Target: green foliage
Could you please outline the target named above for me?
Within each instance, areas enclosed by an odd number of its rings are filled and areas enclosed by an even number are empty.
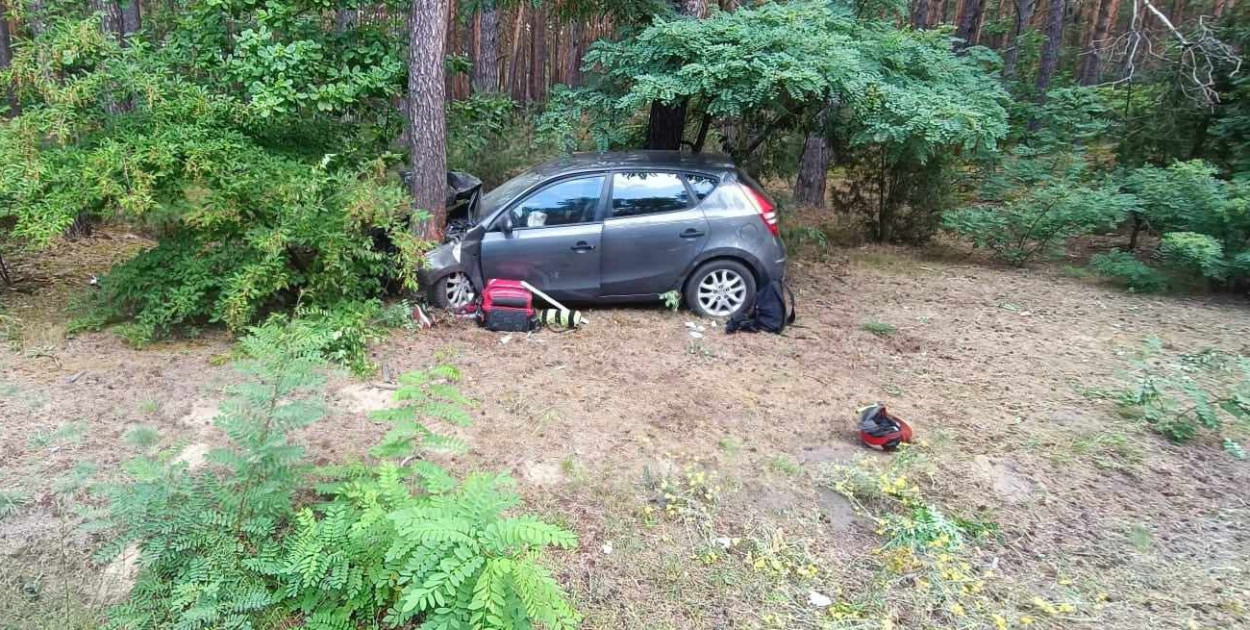
[[[888,337],[893,335],[897,332],[897,328],[891,324],[874,320],[870,320],[861,324],[861,329],[866,331],[878,337]]]
[[[475,474],[460,482],[431,462],[411,460],[418,448],[449,445],[417,420],[426,418],[468,423],[464,399],[452,384],[460,375],[448,366],[403,376],[395,398],[405,406],[379,414],[396,425],[378,454],[404,457],[403,462],[313,470],[300,448],[289,441],[290,433],[321,418],[322,408],[311,396],[323,381],[318,367],[323,348],[316,335],[292,334],[288,327],[260,327],[241,342],[250,358],[240,366],[250,379],[233,389],[214,424],[229,438],[230,446],[210,452],[206,469],[192,472],[185,464],[140,458],[125,465],[130,482],[106,487],[108,518],[95,526],[113,530],[117,536],[98,553],[102,562],[135,545],[139,551],[140,575],[128,601],[110,610],[107,627],[120,629],[285,627],[299,619],[308,628],[417,627],[507,629],[576,627],[579,619],[556,580],[538,561],[544,548],[573,548],[578,543],[572,533],[525,515],[509,515],[520,501],[508,477]]]
[[[291,345],[306,349],[320,359],[349,368],[354,374],[362,376],[370,374],[376,369],[368,354],[369,345],[384,338],[385,330],[382,320],[383,308],[377,300],[359,302],[340,302],[331,309],[301,306],[296,308],[292,315],[272,314],[261,326],[249,328],[249,336],[272,339],[274,345]]]
[[[996,206],[980,205],[946,213],[943,217],[943,227],[971,241],[975,247],[989,249],[997,257],[1012,264],[1020,265],[1036,258],[1055,254],[1071,237],[1111,230],[1125,218],[1136,201],[1133,197],[1117,192],[1113,185],[1081,186],[1070,179],[1033,185],[1019,190],[1017,195]]]
[[[399,129],[385,116],[357,123],[361,110],[391,111],[387,103],[402,83],[403,67],[395,45],[381,31],[324,32],[320,9],[299,4],[262,8],[193,2],[161,48],[123,46],[101,33],[96,21],[52,20],[33,45],[20,47],[9,74],[23,98],[24,114],[0,125],[0,224],[11,223],[13,235],[29,247],[46,246],[79,217],[121,218],[145,227],[159,243],[103,277],[95,321],[132,320],[124,336],[140,344],[192,326],[218,322],[239,331],[274,309],[300,303],[321,308],[375,298],[392,279],[412,285],[414,263],[421,245],[408,231],[411,212],[406,192],[385,169],[399,157],[385,151]]]
[[[1141,359],[1135,360],[1135,386],[1121,397],[1121,404],[1139,413],[1151,429],[1176,442],[1188,442],[1205,430],[1220,436],[1233,428],[1250,426],[1250,360],[1240,356],[1227,357],[1223,355],[1183,355],[1176,359],[1165,358],[1157,345],[1146,349]]]
[[[680,306],[682,298],[680,292],[675,290],[671,290],[660,295],[660,298],[666,308],[672,311],[677,311]]]
[[[698,127],[723,128],[727,123],[738,127],[737,140],[722,147],[741,163],[747,163],[763,142],[784,129],[804,134],[815,127],[818,113],[829,106],[840,141],[855,150],[847,158],[858,152],[871,156],[862,178],[875,183],[882,168],[899,172],[889,190],[879,191],[886,210],[874,215],[892,215],[927,195],[906,193],[904,171],[925,165],[949,151],[971,151],[993,146],[1006,135],[1006,93],[987,74],[983,55],[954,55],[943,32],[899,30],[889,21],[859,19],[845,7],[811,0],[786,3],[766,3],[728,13],[714,12],[705,20],[657,19],[651,26],[618,42],[597,42],[585,58],[585,68],[598,76],[590,89],[556,91],[538,129],[568,151],[579,144],[577,134],[585,122],[597,148],[603,149],[636,143],[639,117],[652,102],[686,105]],[[883,239],[893,237],[889,227],[877,231]],[[877,223],[892,224],[889,216],[876,216]]]
[[[24,507],[32,502],[32,499],[26,494],[14,491],[0,491],[0,520],[15,515]]]
[[[1117,250],[1096,254],[1090,260],[1091,267],[1100,275],[1120,282],[1131,291],[1145,293],[1152,293],[1166,290],[1168,283],[1166,277],[1158,271],[1145,264],[1132,254],[1127,252]]]
[[[128,430],[124,438],[127,443],[140,448],[148,448],[156,444],[160,437],[159,431],[152,427],[144,425],[138,425]]]
[[[1219,172],[1211,165],[1197,160],[1186,162],[1177,162],[1166,168],[1144,166],[1129,173],[1125,182],[1125,189],[1138,197],[1141,204],[1141,220],[1156,233],[1191,231],[1223,237],[1226,232],[1234,232],[1227,235],[1242,240],[1250,233],[1250,219],[1242,208],[1230,206],[1230,190],[1228,183],[1216,177]]]
[[[450,366],[441,366],[428,371],[408,373],[400,376],[400,383],[394,397],[402,406],[372,413],[374,419],[391,423],[393,427],[373,450],[373,454],[379,457],[397,457],[409,455],[422,446],[438,450],[463,451],[467,448],[462,441],[434,433],[421,422],[422,418],[438,419],[460,426],[468,426],[472,421],[465,409],[471,403],[453,385],[461,378],[458,370]]]
[[[293,513],[293,501],[307,471],[302,448],[288,442],[290,432],[317,421],[324,411],[307,396],[324,382],[317,369],[316,357],[305,348],[277,345],[273,338],[258,336],[243,341],[247,351],[256,358],[239,365],[250,380],[232,389],[214,424],[230,439],[230,446],[209,452],[212,469],[192,473],[183,462],[171,464],[139,457],[123,466],[132,482],[107,487],[104,492],[109,502],[109,517],[101,526],[112,526],[118,535],[97,554],[98,561],[107,561],[132,545],[139,545],[142,570],[128,601],[110,611],[108,628],[208,627],[247,627],[281,601],[276,585],[258,566],[283,554],[279,534]]]
[[[1210,235],[1188,232],[1174,232],[1163,235],[1159,250],[1161,257],[1170,264],[1185,270],[1196,272],[1206,278],[1218,280],[1226,277],[1227,271],[1222,244]]]

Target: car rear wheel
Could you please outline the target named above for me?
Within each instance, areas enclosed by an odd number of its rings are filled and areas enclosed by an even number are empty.
[[[437,280],[431,290],[431,298],[436,306],[446,309],[458,309],[473,302],[477,298],[476,290],[467,274],[460,272],[453,272]]]
[[[732,260],[716,260],[699,267],[686,283],[685,296],[687,306],[696,314],[703,317],[728,318],[748,308],[753,304],[756,294],[756,284],[754,276],[743,264]]]

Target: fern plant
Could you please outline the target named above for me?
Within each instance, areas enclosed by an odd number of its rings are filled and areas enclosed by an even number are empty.
[[[520,504],[510,477],[474,474],[461,484],[440,467],[424,459],[409,463],[422,448],[463,450],[463,442],[434,433],[421,421],[431,417],[466,426],[471,420],[465,410],[470,402],[454,387],[460,373],[449,365],[404,375],[394,397],[402,406],[374,413],[374,418],[395,424],[373,453],[381,457],[403,458],[401,463],[385,463],[373,469],[352,467],[341,481],[322,486],[331,499],[327,504],[301,512],[280,574],[285,596],[308,621],[308,628],[345,629],[381,622],[391,628],[419,622],[422,630],[483,630],[533,628],[536,623],[551,630],[575,627],[580,619],[556,581],[537,561],[543,548],[574,548],[577,538],[568,531],[527,516],[507,517],[505,513]]]
[[[320,419],[323,409],[304,398],[323,383],[315,355],[299,346],[279,345],[271,335],[259,335],[244,340],[247,354],[259,358],[241,363],[241,370],[252,378],[232,390],[214,423],[230,439],[230,446],[209,452],[214,468],[193,474],[186,465],[141,457],[124,466],[132,482],[105,488],[110,507],[108,519],[98,525],[112,528],[118,535],[97,554],[97,561],[108,561],[132,545],[138,545],[142,570],[128,600],[111,611],[108,628],[212,627],[237,628],[251,627],[281,601],[273,580],[257,569],[268,558],[279,558],[283,549],[277,537],[292,514],[294,497],[307,477],[302,448],[287,441],[290,432]]]
[[[509,477],[478,474],[450,487],[407,466],[383,465],[339,487],[328,504],[301,511],[278,575],[284,585],[282,594],[306,620],[307,628],[344,629],[375,626],[406,627],[417,622],[424,630],[551,628],[574,628],[580,620],[552,575],[537,562],[540,552],[547,547],[572,548],[577,538],[570,532],[527,516],[504,517],[504,513],[520,502]]]
[[[460,440],[435,433],[422,422],[422,418],[434,418],[467,427],[472,421],[465,409],[470,403],[454,385],[461,377],[456,367],[443,365],[426,371],[406,373],[399,377],[399,386],[393,398],[403,404],[394,408],[377,411],[372,414],[373,419],[392,423],[393,427],[372,451],[374,455],[382,458],[411,456],[421,447],[461,452],[468,447]]]
[[[133,545],[139,548],[141,572],[128,600],[112,609],[106,627],[133,630],[164,628],[282,628],[300,625],[308,630],[350,630],[391,627],[455,630],[571,629],[580,621],[557,582],[538,561],[544,548],[572,548],[577,542],[573,533],[525,515],[509,515],[520,502],[509,477],[476,474],[461,483],[432,462],[414,458],[424,448],[463,448],[462,442],[437,435],[422,422],[434,418],[467,425],[467,400],[453,386],[460,373],[448,366],[402,376],[396,395],[401,407],[378,414],[395,425],[376,453],[393,459],[378,465],[312,469],[288,434],[321,418],[321,408],[306,399],[324,381],[318,367],[323,351],[317,335],[293,335],[265,326],[243,340],[249,382],[232,390],[215,423],[230,439],[230,446],[210,452],[211,469],[194,472],[168,459],[139,458],[125,465],[132,482],[107,488],[108,516],[93,526],[111,528],[117,535],[96,557],[105,562]]]

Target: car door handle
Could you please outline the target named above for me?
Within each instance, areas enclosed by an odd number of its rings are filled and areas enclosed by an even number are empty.
[[[703,236],[705,233],[704,231],[693,228],[688,228],[681,232],[679,236],[682,238],[695,238]]]
[[[577,252],[588,252],[594,250],[595,246],[584,241],[580,241],[571,247],[571,250]]]

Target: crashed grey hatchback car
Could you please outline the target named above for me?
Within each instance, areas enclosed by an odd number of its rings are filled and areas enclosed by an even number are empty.
[[[690,309],[701,316],[728,317],[752,305],[758,286],[785,276],[786,254],[779,236],[775,209],[758,185],[724,157],[647,151],[622,153],[579,154],[540,165],[493,189],[453,218],[449,241],[430,253],[418,275],[434,304],[454,308],[473,302],[486,278],[524,280],[556,299],[578,304],[653,301],[669,291],[679,291]]]

